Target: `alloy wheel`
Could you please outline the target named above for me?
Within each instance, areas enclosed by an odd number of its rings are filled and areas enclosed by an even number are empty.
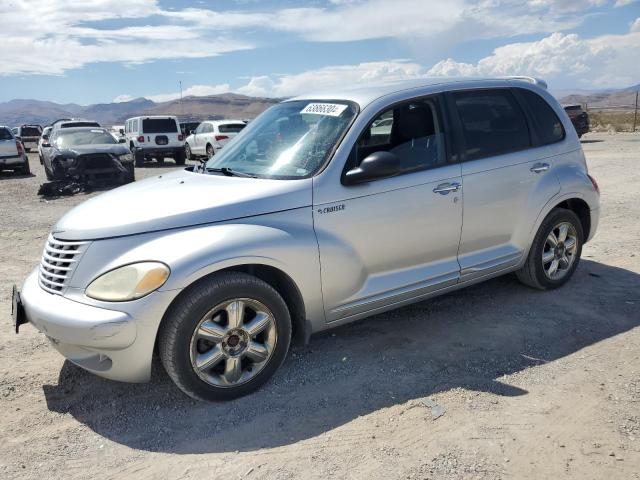
[[[552,280],[558,280],[563,278],[570,270],[576,258],[578,243],[576,228],[570,222],[562,222],[557,225],[551,230],[546,239],[543,247],[542,258],[543,269],[546,276]]]
[[[197,325],[191,338],[190,351],[192,368],[199,378],[211,385],[218,387],[233,387],[247,382],[260,372],[267,364],[276,346],[277,334],[274,315],[264,304],[256,300],[247,298],[238,298],[223,302],[207,312]]]

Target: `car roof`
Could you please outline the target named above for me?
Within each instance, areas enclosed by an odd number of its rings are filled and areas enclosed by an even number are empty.
[[[245,124],[246,122],[242,120],[226,119],[224,120],[206,120],[200,123],[210,123],[215,125],[234,124]]]
[[[63,129],[59,129],[59,134],[66,133],[71,133],[75,132],[82,131],[101,130],[106,132],[109,133],[109,132],[106,128],[98,126],[83,126],[81,127],[72,127]]]
[[[356,102],[362,108],[376,100],[382,97],[409,90],[435,88],[449,86],[457,88],[485,86],[493,86],[497,83],[503,83],[508,86],[514,81],[521,82],[546,88],[547,84],[543,80],[531,77],[518,76],[514,77],[486,78],[480,77],[437,77],[379,83],[310,93],[292,98],[285,101],[308,100],[339,100]]]

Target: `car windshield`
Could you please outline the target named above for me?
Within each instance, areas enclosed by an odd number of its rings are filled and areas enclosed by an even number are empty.
[[[290,179],[309,177],[318,171],[337,145],[357,114],[357,109],[355,104],[344,102],[305,101],[284,102],[270,108],[249,124],[218,153],[207,162],[204,168],[208,171],[226,169],[239,173],[265,178]]]
[[[104,130],[95,129],[90,130],[75,131],[60,133],[55,139],[56,147],[60,149],[68,148],[73,146],[102,144],[116,144],[118,143],[115,138],[111,134]]]

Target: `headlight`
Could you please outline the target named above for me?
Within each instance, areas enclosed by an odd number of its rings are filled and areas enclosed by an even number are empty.
[[[130,162],[128,161],[133,161],[133,155],[130,153],[125,153],[127,154],[118,155],[118,159],[121,161]]]
[[[158,262],[141,262],[117,268],[108,272],[93,280],[86,290],[86,295],[96,300],[109,301],[126,301],[140,298],[156,290],[162,286],[168,278],[170,271],[166,265]]]

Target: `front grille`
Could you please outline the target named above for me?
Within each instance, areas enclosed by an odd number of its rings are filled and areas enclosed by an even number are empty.
[[[39,273],[39,282],[41,287],[48,292],[59,294],[66,288],[80,258],[88,246],[89,242],[77,241],[65,241],[56,239],[50,234],[43,252]]]
[[[97,153],[95,154],[89,154],[77,156],[76,163],[78,165],[84,164],[84,168],[87,170],[114,169],[113,161],[110,155],[106,154]]]

